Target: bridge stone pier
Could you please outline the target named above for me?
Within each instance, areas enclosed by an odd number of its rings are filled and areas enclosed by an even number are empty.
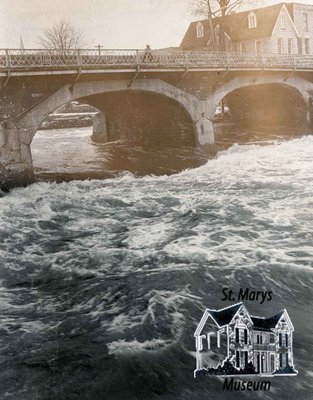
[[[83,81],[73,84],[67,82],[56,90],[48,90],[42,93],[40,87],[36,88],[36,84],[26,92],[24,82],[19,80],[15,83],[13,78],[11,87],[7,86],[3,93],[1,100],[0,157],[1,187],[6,188],[31,183],[34,179],[30,146],[33,138],[43,121],[57,108],[73,100],[80,100],[96,107],[100,112],[94,122],[94,129],[93,138],[97,141],[103,141],[104,137],[110,138],[110,125],[123,127],[122,120],[129,109],[134,117],[139,116],[142,128],[151,124],[151,116],[144,113],[145,104],[144,100],[145,96],[141,96],[141,104],[137,103],[137,108],[122,102],[131,94],[138,96],[144,94],[148,98],[153,94],[155,98],[155,104],[160,103],[165,100],[175,106],[180,116],[188,121],[193,134],[193,144],[197,146],[206,146],[214,143],[213,125],[211,121],[212,115],[205,99],[201,99],[160,79],[138,79],[129,87],[130,80],[121,79],[119,80],[111,79]],[[111,99],[120,92],[116,108],[123,106],[118,116],[114,115],[110,119],[110,109]]]
[[[192,145],[208,148],[214,144],[214,135],[213,120],[217,107],[222,99],[241,89],[264,85],[273,86],[273,97],[276,87],[288,88],[300,99],[306,112],[313,94],[313,59],[309,67],[295,69],[294,63],[283,67],[269,66],[266,70],[258,58],[255,65],[247,65],[245,59],[231,60],[225,66],[225,59],[218,62],[207,54],[205,60],[188,66],[162,59],[164,52],[157,61],[148,64],[138,60],[138,52],[133,66],[133,59],[124,63],[123,59],[117,58],[109,65],[104,64],[109,58],[101,58],[101,65],[82,66],[64,65],[64,61],[58,66],[37,65],[35,61],[32,66],[19,65],[12,67],[12,59],[2,63],[0,50],[0,188],[5,189],[33,182],[34,176],[30,146],[34,136],[47,116],[59,107],[73,100],[80,100],[96,107],[100,113],[95,117],[93,137],[95,141],[114,140],[130,126],[143,134],[159,135],[161,125],[165,131],[170,124],[177,126],[181,134],[181,141],[192,139]],[[187,130],[192,132],[188,139]]]
[[[106,116],[101,112],[100,112],[95,115],[93,123],[93,127],[92,140],[97,143],[104,143],[109,141],[108,134],[108,129]]]

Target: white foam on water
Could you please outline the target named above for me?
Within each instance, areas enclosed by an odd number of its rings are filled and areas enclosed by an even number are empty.
[[[113,354],[117,355],[119,354],[123,355],[127,355],[127,353],[137,352],[145,350],[148,351],[158,351],[166,347],[170,342],[165,340],[159,339],[154,339],[141,342],[135,340],[129,341],[121,340],[115,341],[107,344],[109,354]]]
[[[128,331],[133,332],[132,340],[114,339],[108,347],[112,353],[125,349],[155,349],[168,345],[178,338],[183,329],[185,316],[183,312],[186,303],[198,304],[199,300],[177,279],[170,289],[157,286],[164,280],[164,287],[174,273],[178,275],[183,272],[190,274],[203,266],[201,278],[211,279],[212,284],[216,283],[216,271],[223,271],[224,278],[230,281],[237,279],[233,270],[245,268],[246,278],[249,272],[263,267],[284,265],[285,270],[312,270],[313,226],[312,210],[313,200],[313,136],[265,146],[252,145],[244,146],[235,145],[202,167],[170,176],[147,176],[138,178],[128,173],[114,179],[69,182],[60,184],[52,183],[37,183],[25,188],[16,189],[0,198],[0,235],[3,240],[0,244],[2,287],[35,280],[44,283],[49,280],[71,284],[78,276],[82,281],[77,290],[86,290],[89,296],[77,297],[70,307],[71,312],[83,312],[103,319],[100,326],[113,336]],[[121,278],[121,290],[108,283],[98,289],[82,279],[90,273],[97,280]],[[59,296],[50,303],[43,300],[42,309],[47,312],[62,306],[63,297]],[[14,291],[2,295],[4,308],[15,310],[13,303]],[[144,341],[138,339],[136,330],[150,326],[151,337]],[[142,291],[132,294],[126,282],[144,281]],[[166,320],[168,331],[172,339],[165,337],[160,326],[161,320]]]

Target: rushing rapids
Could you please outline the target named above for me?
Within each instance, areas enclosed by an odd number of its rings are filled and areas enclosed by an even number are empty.
[[[276,378],[271,381],[271,390],[266,393],[266,399],[300,398],[310,400],[312,392],[312,356],[313,234],[312,202],[313,190],[313,136],[304,136],[286,141],[276,139],[265,146],[258,143],[236,145],[221,151],[204,165],[169,176],[148,175],[139,177],[128,172],[109,179],[55,183],[39,182],[26,188],[15,189],[0,197],[0,248],[1,262],[0,340],[1,346],[0,397],[11,400],[56,399],[222,399],[224,395],[220,379],[194,380],[193,375],[195,360],[193,332],[205,307],[219,307],[223,296],[222,288],[227,287],[271,291],[273,295],[271,302],[246,302],[252,314],[271,315],[281,308],[287,308],[295,327],[294,358],[299,374],[297,378]],[[232,392],[232,399],[246,398],[247,392]],[[34,158],[39,172],[40,159],[33,147]],[[53,173],[63,173],[67,166],[64,161],[61,172],[54,169]]]

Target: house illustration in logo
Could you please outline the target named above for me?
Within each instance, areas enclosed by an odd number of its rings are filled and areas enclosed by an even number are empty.
[[[271,376],[296,375],[298,371],[294,370],[293,355],[293,334],[294,328],[288,314],[285,309],[268,318],[251,316],[243,303],[239,303],[219,310],[206,309],[194,334],[196,345],[196,353],[197,363],[195,373],[195,377],[202,374],[231,375],[253,374]]]

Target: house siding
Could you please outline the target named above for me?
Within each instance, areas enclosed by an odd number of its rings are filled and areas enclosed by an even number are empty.
[[[240,367],[244,368],[243,362],[244,352],[248,352],[248,363],[253,361],[253,346],[252,342],[253,338],[252,331],[252,324],[248,316],[246,309],[242,307],[232,322],[229,326],[229,356],[230,360],[236,368],[236,355],[239,350],[241,357],[241,363]],[[244,329],[248,330],[247,331],[247,343],[244,342]],[[239,329],[239,342],[236,341],[236,328]]]
[[[253,53],[257,51],[257,42],[260,42],[260,47],[261,45],[259,52],[262,53],[268,53],[272,52],[273,46],[272,40],[269,36],[268,38],[263,38],[252,40],[245,40],[235,44],[234,47],[234,51]],[[245,50],[242,49],[244,48]]]
[[[297,34],[295,30],[295,26],[289,16],[287,9],[283,6],[275,27],[273,31],[271,39],[268,44],[268,49],[266,50],[270,53],[278,53],[278,39],[282,39],[282,54],[289,54],[288,47],[288,40],[292,40],[292,49],[291,54],[298,54],[298,38]],[[285,12],[285,30],[281,24],[282,13]]]
[[[277,350],[276,357],[276,365],[277,369],[281,368],[280,363],[280,354],[282,354],[282,360],[283,364],[282,367],[286,367],[286,354],[288,355],[288,359],[289,365],[293,365],[292,344],[292,333],[287,323],[279,322],[275,330],[274,329]],[[286,347],[285,338],[285,334],[289,334],[288,335],[289,338],[288,343]],[[282,340],[282,344],[280,344],[279,335],[281,333],[283,337]]]
[[[303,43],[305,38],[309,39],[309,46],[310,54],[313,54],[313,28],[312,30],[313,24],[313,5],[295,4],[293,4],[293,8],[294,22],[299,35],[302,39]],[[304,17],[304,13],[308,13],[308,31],[306,30],[306,26]],[[303,45],[304,48],[304,43]]]
[[[287,3],[289,4],[276,5],[255,10],[257,17],[257,28],[248,29],[248,15],[246,12],[234,14],[234,18],[239,15],[240,26],[240,30],[230,24],[228,33],[232,40],[230,42],[226,41],[226,51],[243,52],[253,53],[257,51],[257,47],[260,53],[272,53],[277,54],[279,49],[277,40],[281,39],[282,54],[313,54],[313,5],[300,4],[296,3]],[[203,20],[204,28],[204,36],[200,38],[196,38],[196,23],[192,23],[189,28],[182,43],[182,48],[188,50],[204,49],[202,50],[212,51],[210,29],[208,24],[208,20]],[[265,11],[269,9],[269,20],[267,20]],[[281,22],[282,16],[282,11],[284,14],[284,28]],[[273,18],[273,12],[276,19],[276,24]],[[304,15],[307,14],[307,22]],[[241,32],[239,36],[237,32]],[[257,42],[261,43],[257,46]]]
[[[259,53],[278,53],[278,39],[281,39],[282,43],[282,54],[289,54],[288,49],[288,41],[291,40],[292,42],[292,49],[291,54],[298,54],[298,37],[291,19],[289,18],[287,9],[282,6],[282,10],[279,16],[271,37],[265,37],[253,40],[244,40],[234,46],[237,51],[242,51],[243,45],[246,52],[256,52],[257,48],[257,42],[261,42],[260,43]],[[286,12],[285,13],[285,29],[281,25],[282,11]]]

